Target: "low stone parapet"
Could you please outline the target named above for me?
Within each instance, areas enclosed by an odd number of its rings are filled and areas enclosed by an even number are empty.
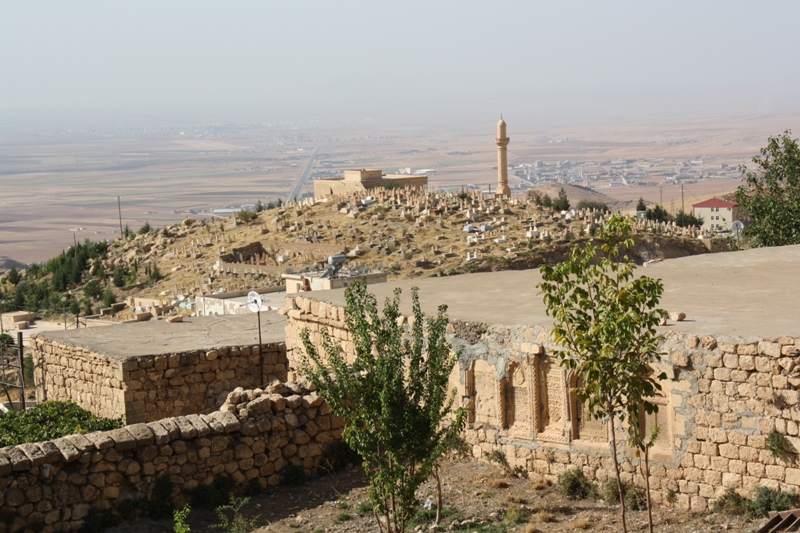
[[[326,445],[340,438],[344,422],[333,415],[317,393],[297,383],[276,383],[265,389],[249,390],[235,389],[219,411],[130,425],[120,429],[66,437],[52,441],[0,448],[0,531],[16,532],[31,529],[45,533],[77,531],[90,514],[115,508],[126,499],[149,498],[158,477],[168,476],[174,486],[173,503],[180,505],[187,501],[189,491],[223,476],[230,477],[239,487],[255,479],[263,486],[280,484],[282,471],[292,464],[309,473],[319,465]]]

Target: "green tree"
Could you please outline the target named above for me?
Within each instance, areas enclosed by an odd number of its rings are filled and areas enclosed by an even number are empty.
[[[103,295],[103,306],[107,308],[112,306],[112,304],[116,302],[116,297],[112,291],[110,290],[106,290]]]
[[[150,223],[146,221],[140,228],[138,231],[139,236],[140,235],[144,235],[150,233],[151,229]]]
[[[380,530],[387,533],[403,533],[415,506],[417,489],[434,474],[439,461],[452,441],[464,428],[466,412],[463,408],[452,411],[456,391],[447,391],[449,376],[458,359],[444,337],[448,322],[445,306],[440,306],[436,317],[428,317],[422,313],[416,288],[412,289],[412,315],[407,326],[402,325],[399,288],[391,300],[387,300],[380,315],[375,296],[367,292],[365,283],[352,284],[345,292],[346,302],[345,320],[353,341],[355,352],[353,361],[349,364],[341,345],[334,341],[325,329],[322,334],[322,352],[311,342],[307,330],[301,334],[306,353],[300,370],[316,386],[335,414],[348,421],[343,436],[348,445],[363,458],[364,469],[370,481],[369,495]]]
[[[760,154],[751,159],[757,167],[755,171],[751,171],[744,164],[740,167],[744,182],[735,192],[736,201],[749,217],[749,223],[745,229],[745,233],[754,236],[754,246],[780,246],[800,243],[800,150],[797,139],[791,139],[791,133],[788,129],[781,136],[768,138],[767,146],[760,150]]]
[[[576,207],[577,210],[588,209],[593,209],[604,212],[609,212],[610,210],[607,204],[603,202],[598,201],[586,200],[580,200]]]
[[[623,487],[620,475],[615,426],[617,421],[628,421],[628,432],[632,442],[641,443],[639,416],[642,409],[647,413],[657,412],[657,405],[649,401],[661,387],[658,382],[664,375],[653,376],[651,364],[658,359],[658,346],[663,337],[655,331],[666,311],[657,308],[663,289],[662,282],[645,276],[634,277],[634,265],[625,252],[634,246],[632,219],[616,214],[601,228],[599,234],[600,246],[590,245],[573,246],[567,260],[554,266],[541,265],[543,281],[538,286],[543,294],[548,314],[554,318],[553,339],[564,350],[556,353],[560,363],[580,379],[574,390],[577,400],[585,406],[589,417],[607,420],[612,429],[610,445],[620,497],[623,531],[627,531]]]
[[[242,209],[236,213],[236,218],[240,223],[244,224],[248,224],[254,220],[258,217],[258,213]]]
[[[265,206],[261,201],[259,198],[255,206],[255,212],[258,213],[259,213],[265,210]]]
[[[21,276],[15,267],[13,267],[7,272],[6,278],[11,284],[16,286],[21,280]]]
[[[570,209],[570,203],[568,198],[566,192],[562,186],[559,191],[557,198],[553,202],[552,206],[555,211],[566,211]]]
[[[660,222],[669,222],[672,218],[668,211],[659,205],[656,205],[652,208],[646,208],[646,217],[648,220]]]
[[[541,206],[547,208],[552,208],[553,206],[553,201],[551,197],[547,194],[543,194],[541,197]]]
[[[114,271],[112,278],[112,281],[115,287],[122,288],[126,285],[126,270],[122,267],[117,267]]]
[[[647,210],[646,204],[642,197],[640,197],[637,203],[636,210],[637,211],[642,211],[646,212]]]
[[[704,221],[702,217],[698,217],[690,213],[686,213],[681,209],[675,216],[675,224],[680,227],[688,227],[693,226],[698,228],[702,227]]]
[[[103,287],[99,282],[95,280],[90,280],[84,288],[84,294],[89,297],[93,299],[98,299],[103,293]]]

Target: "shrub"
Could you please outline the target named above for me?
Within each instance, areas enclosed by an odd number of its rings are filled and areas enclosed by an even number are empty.
[[[594,483],[588,480],[582,470],[577,467],[566,471],[559,476],[556,484],[556,488],[559,493],[571,499],[578,499],[595,498],[597,495],[597,488]]]
[[[97,417],[70,401],[48,401],[25,411],[12,411],[0,417],[0,446],[16,445],[31,442],[38,442],[55,439],[72,434],[115,429],[123,426],[122,418],[112,419]]]
[[[326,444],[323,449],[319,468],[325,472],[338,472],[348,467],[348,465],[356,465],[361,464],[362,459],[358,453],[353,450],[345,441],[339,440]]]
[[[103,306],[106,307],[111,307],[112,304],[116,302],[116,297],[112,291],[108,290],[106,290],[103,295]]]
[[[249,533],[256,527],[257,517],[249,518],[243,516],[241,509],[248,503],[250,499],[246,497],[240,498],[231,495],[229,503],[216,508],[215,511],[220,522],[212,527],[222,530],[227,533]]]
[[[638,486],[631,484],[623,483],[622,488],[626,506],[630,509],[635,510],[642,510],[646,509],[646,499],[644,489]],[[599,492],[601,497],[607,504],[612,505],[619,504],[619,489],[616,479],[610,479],[602,485]]]
[[[754,518],[759,517],[766,517],[770,511],[781,511],[796,508],[800,500],[800,496],[794,492],[780,492],[770,488],[762,486],[755,487],[755,498],[750,504],[748,510],[748,515]]]
[[[257,218],[259,214],[254,211],[248,211],[243,209],[236,213],[236,218],[240,223],[244,224],[248,224]]]
[[[140,235],[144,235],[150,233],[151,229],[149,222],[145,222],[140,228],[138,231],[139,236]]]
[[[775,458],[781,459],[788,455],[787,448],[788,441],[785,436],[775,429],[774,429],[767,435],[765,448],[770,451]]]
[[[191,493],[193,497],[193,502],[196,507],[205,508],[205,509],[216,508],[223,505],[230,500],[232,491],[235,486],[235,482],[230,477],[224,476],[219,476],[207,485],[200,485],[194,489]]]
[[[525,518],[525,514],[520,506],[516,505],[510,505],[507,509],[505,515],[505,521],[514,524],[518,524],[522,522]]]
[[[189,525],[185,522],[191,510],[190,506],[187,504],[181,509],[175,510],[173,514],[174,524],[173,529],[174,533],[190,533],[191,530]]]
[[[299,486],[305,484],[307,481],[307,476],[302,466],[290,464],[286,466],[281,475],[281,480],[282,484],[292,486]]]

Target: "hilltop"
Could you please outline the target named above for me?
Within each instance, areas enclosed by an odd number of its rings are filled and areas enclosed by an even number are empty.
[[[158,299],[173,307],[198,295],[282,285],[281,273],[320,268],[329,255],[346,254],[350,267],[387,272],[392,280],[488,271],[525,269],[561,261],[573,243],[590,238],[607,215],[604,211],[586,209],[555,212],[537,205],[530,197],[498,199],[467,191],[453,194],[399,190],[374,189],[356,196],[313,200],[212,220],[185,219],[182,223],[156,230],[147,226],[107,246],[82,248],[74,255],[72,249],[34,270],[45,278],[37,278],[40,285],[58,287],[57,280],[46,281],[55,271],[70,294],[66,308],[81,302],[82,316],[130,296]],[[633,256],[638,263],[707,252],[706,246],[698,239],[696,231],[656,224],[639,226],[642,234]],[[24,299],[26,307],[39,300],[41,312],[62,312],[57,297],[39,294],[38,300]],[[594,201],[604,201],[604,196],[572,185],[568,193],[579,192]],[[75,268],[87,270],[85,275],[75,275]],[[80,262],[77,267],[70,266],[73,256]]]

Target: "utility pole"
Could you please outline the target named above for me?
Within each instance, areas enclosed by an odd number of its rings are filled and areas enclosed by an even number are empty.
[[[660,200],[659,204],[662,208],[663,210],[663,186],[660,186]]]
[[[684,186],[682,182],[681,185],[681,202],[682,208],[681,210],[684,214],[685,212],[684,197]]]
[[[124,238],[123,237],[123,232],[121,218],[121,205],[120,200],[121,198],[122,197],[118,196],[116,197],[118,204],[119,225],[120,231],[120,239]]]

